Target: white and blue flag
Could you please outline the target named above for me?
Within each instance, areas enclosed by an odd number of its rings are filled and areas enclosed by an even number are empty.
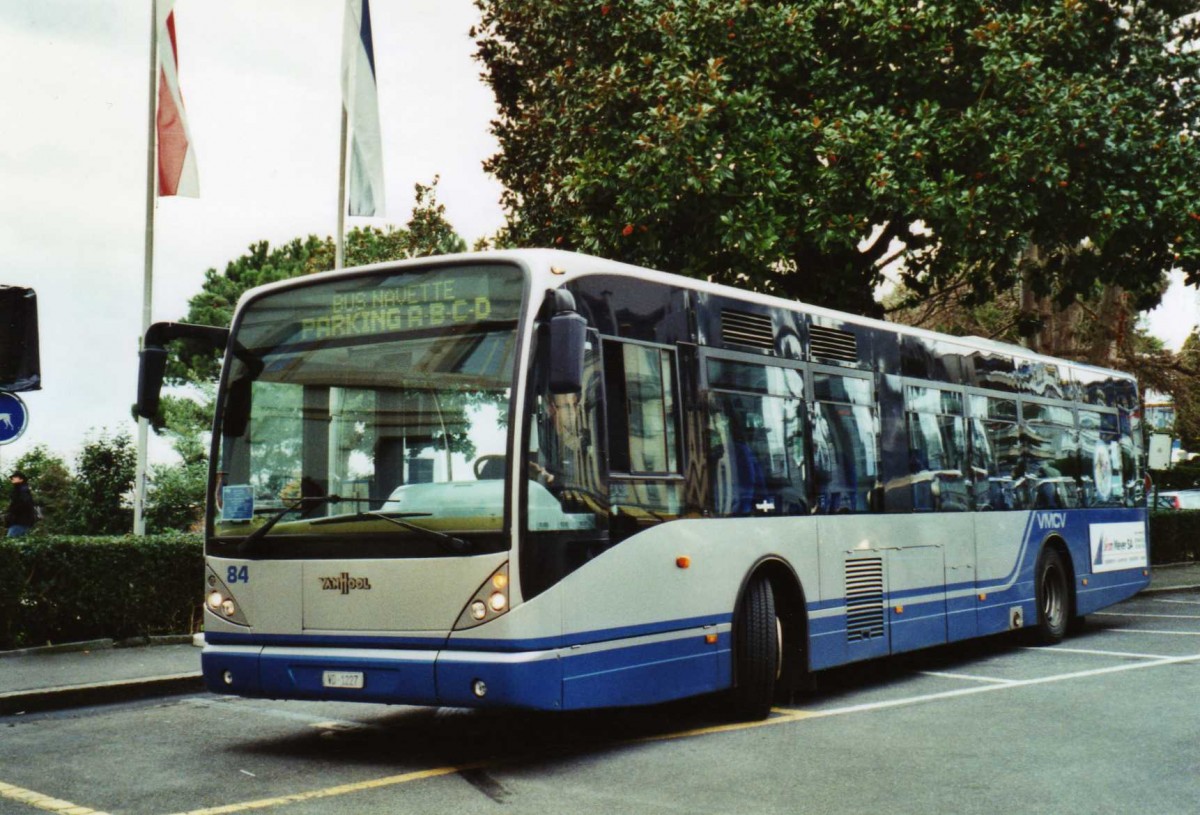
[[[348,183],[349,214],[355,216],[383,216],[385,207],[382,147],[369,0],[347,0],[345,18],[341,83],[344,106],[349,127],[350,165]]]

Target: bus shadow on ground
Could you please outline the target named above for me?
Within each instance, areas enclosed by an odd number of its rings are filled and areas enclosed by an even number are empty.
[[[641,742],[735,723],[726,693],[651,706],[554,713],[532,711],[441,708],[366,708],[360,720],[309,726],[287,737],[256,741],[232,748],[243,752],[284,758],[329,760],[340,764],[424,768],[473,764],[560,763],[581,755],[592,756]],[[1014,632],[840,667],[814,674],[807,686],[778,704],[790,710],[834,704],[841,698],[906,681],[928,671],[967,671],[974,662],[1016,653],[1031,642],[1025,632]],[[1105,624],[1091,622],[1077,638],[1103,632]]]

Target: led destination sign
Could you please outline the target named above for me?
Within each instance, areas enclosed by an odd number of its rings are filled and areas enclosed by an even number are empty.
[[[408,332],[461,330],[515,321],[519,317],[523,294],[523,273],[519,268],[505,264],[469,265],[402,271],[390,270],[325,281],[318,275],[251,301],[240,318],[236,342],[260,355],[292,343],[310,344],[341,340],[370,342]]]
[[[489,320],[493,313],[493,306],[486,279],[472,276],[467,278],[443,278],[404,285],[383,287],[369,291],[329,292],[327,309],[321,309],[314,316],[301,318],[301,340],[306,341],[471,324]]]

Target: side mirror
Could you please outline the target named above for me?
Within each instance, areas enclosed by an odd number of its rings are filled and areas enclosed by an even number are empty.
[[[158,414],[161,392],[168,356],[166,349],[161,347],[146,347],[139,354],[140,360],[137,399],[137,413],[141,418],[152,419]]]
[[[39,343],[36,294],[33,289],[21,287],[0,285],[0,391],[15,392],[39,390],[41,386]]]
[[[575,310],[574,298],[565,290],[556,290],[554,294],[555,312],[550,319],[550,328],[548,386],[552,394],[581,393],[584,374],[584,357],[587,327],[586,319]]]
[[[162,385],[164,380],[168,354],[165,345],[170,341],[187,338],[200,340],[218,349],[225,349],[231,332],[227,328],[170,322],[153,323],[147,330],[143,342],[143,349],[139,354],[140,362],[136,411],[139,417],[152,419],[158,412]]]

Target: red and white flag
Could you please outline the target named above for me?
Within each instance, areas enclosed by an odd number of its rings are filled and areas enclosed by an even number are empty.
[[[343,101],[350,129],[349,214],[356,216],[383,216],[385,205],[381,135],[369,0],[347,0],[345,17],[342,68],[342,83]]]
[[[157,9],[159,80],[156,121],[158,165],[158,196],[177,196],[199,197],[199,186],[195,155],[188,128],[178,78],[178,65],[174,15],[173,10],[174,0],[158,0]]]

